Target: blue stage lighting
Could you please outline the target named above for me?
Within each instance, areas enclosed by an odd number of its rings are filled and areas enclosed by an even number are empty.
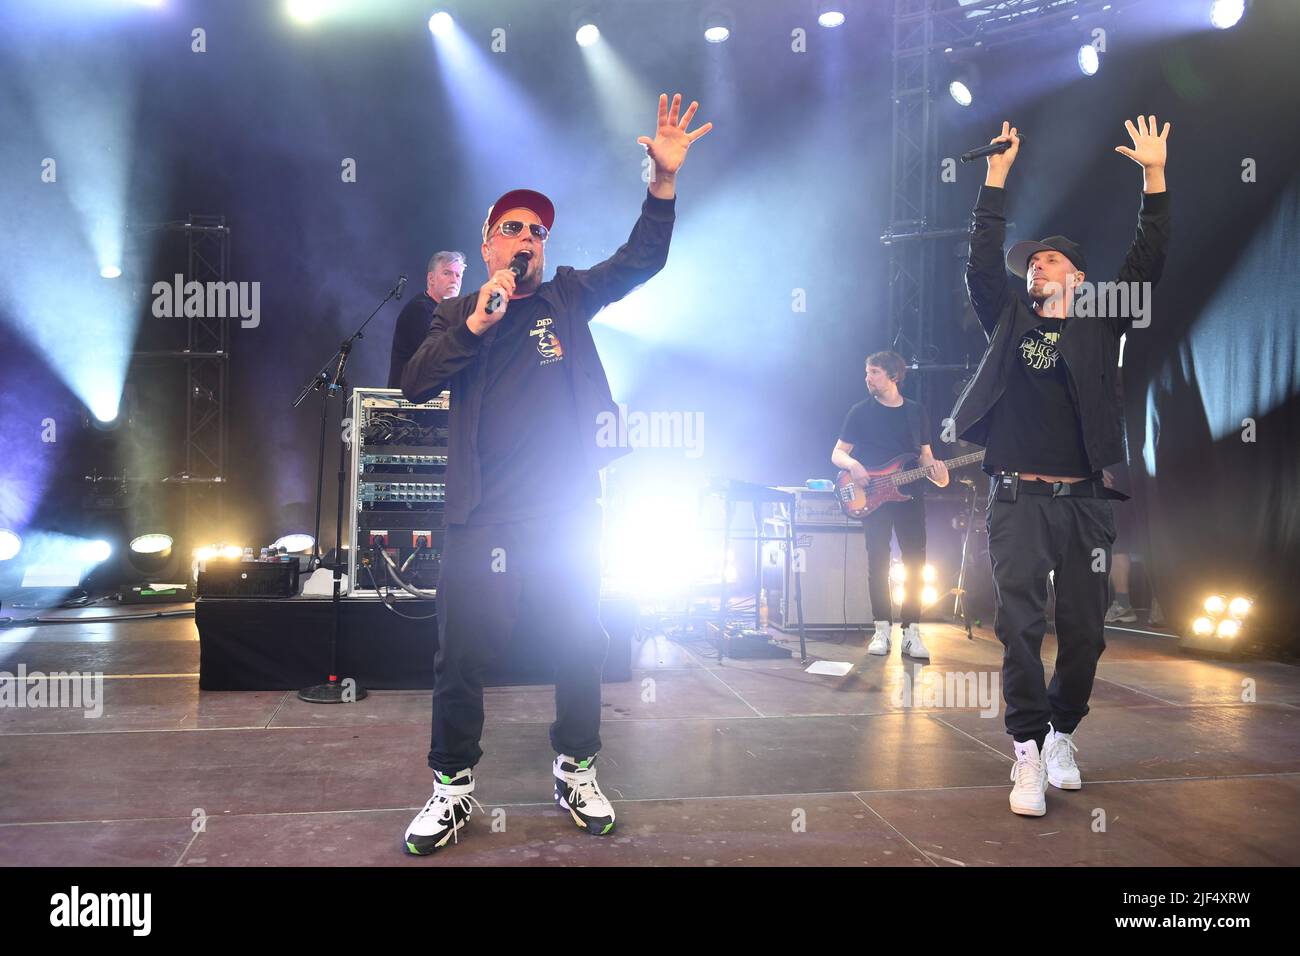
[[[21,549],[22,545],[22,539],[16,532],[6,529],[0,529],[0,561],[5,561],[11,559],[17,555]]]
[[[967,85],[959,80],[954,80],[949,85],[949,92],[955,102],[962,107],[969,107],[973,100],[971,92]]]

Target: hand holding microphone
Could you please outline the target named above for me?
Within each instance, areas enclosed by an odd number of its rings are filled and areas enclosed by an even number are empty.
[[[509,298],[514,292],[518,281],[526,274],[529,262],[528,257],[521,254],[512,259],[508,268],[496,271],[480,289],[475,311],[466,323],[474,334],[479,335],[501,320],[508,307]]]

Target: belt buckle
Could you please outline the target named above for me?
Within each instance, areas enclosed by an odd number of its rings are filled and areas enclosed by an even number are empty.
[[[1052,483],[1052,498],[1072,495],[1071,488],[1071,483],[1062,481],[1058,481]]]

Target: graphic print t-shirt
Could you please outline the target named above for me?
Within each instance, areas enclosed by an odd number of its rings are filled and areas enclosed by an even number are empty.
[[[1065,361],[1056,348],[1062,326],[1060,320],[1050,319],[1025,334],[1017,348],[1017,361],[1013,362],[1004,393],[991,411],[987,450],[983,465],[985,472],[1008,471],[1038,473],[1068,477],[1087,477],[1093,474],[1088,464],[1078,412],[1070,392]]]
[[[599,480],[587,464],[582,447],[576,408],[563,344],[557,335],[548,304],[536,294],[511,301],[492,341],[485,344],[486,378],[477,436],[483,498],[468,518],[471,525],[539,517],[599,497]]]

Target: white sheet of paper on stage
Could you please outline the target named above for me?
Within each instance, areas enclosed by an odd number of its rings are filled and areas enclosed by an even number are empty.
[[[845,676],[852,670],[853,665],[849,662],[827,661],[817,661],[806,668],[806,673],[831,676]]]

